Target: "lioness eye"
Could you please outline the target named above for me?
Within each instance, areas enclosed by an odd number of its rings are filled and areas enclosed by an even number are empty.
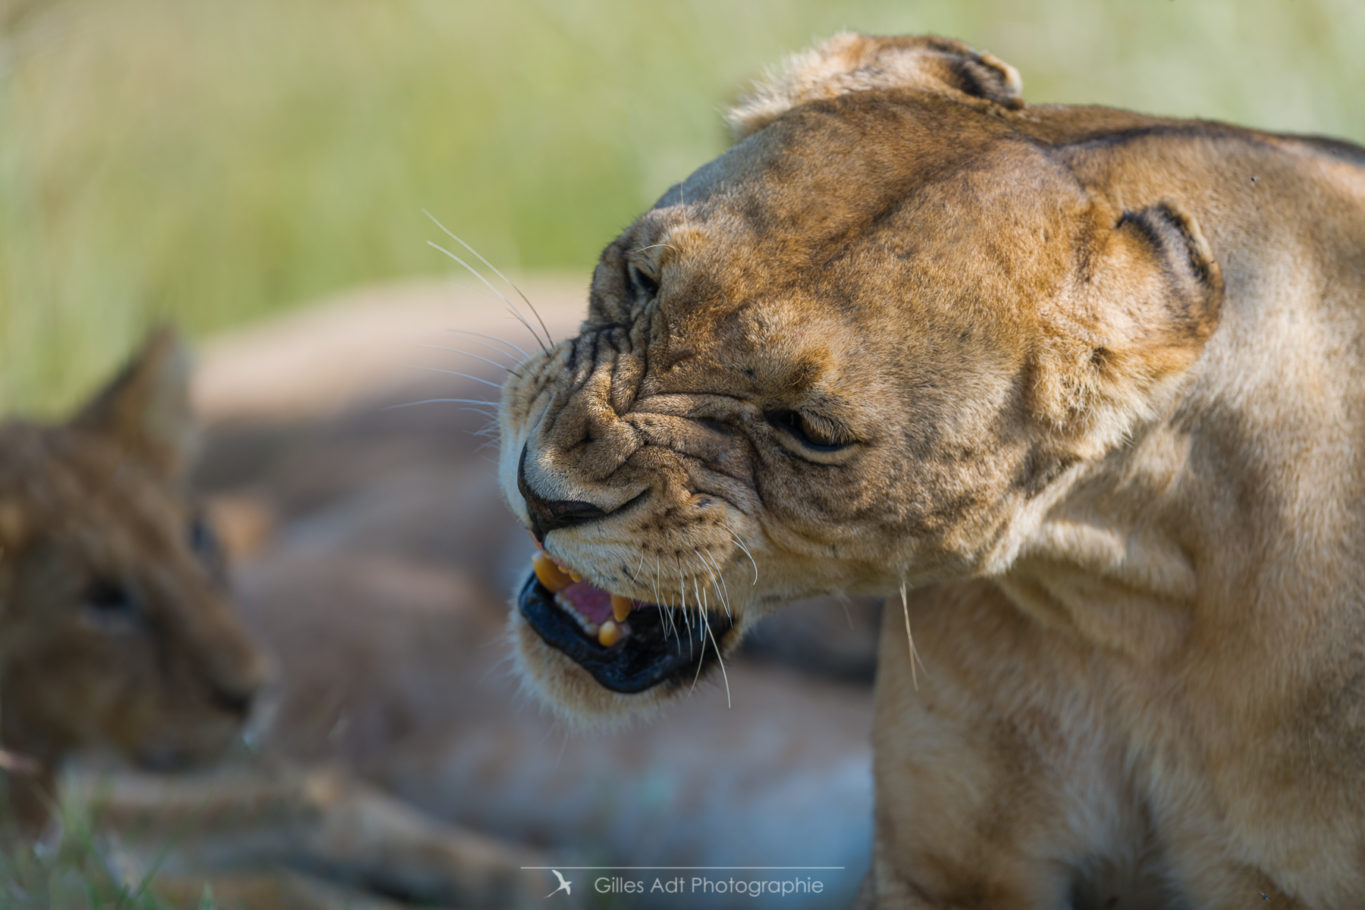
[[[657,295],[659,288],[659,283],[656,278],[646,273],[633,264],[628,264],[627,269],[628,279],[633,293],[639,298],[652,299]]]
[[[851,444],[850,440],[843,438],[836,428],[817,418],[811,417],[795,410],[769,411],[765,416],[770,424],[786,433],[802,445],[814,451],[829,452],[840,450]]]

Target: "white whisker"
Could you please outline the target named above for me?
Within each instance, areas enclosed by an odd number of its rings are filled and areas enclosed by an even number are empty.
[[[469,343],[476,345],[500,357],[508,357],[510,364],[514,365],[516,361],[512,353],[508,350],[480,339],[471,337],[465,340]],[[439,350],[445,350],[472,356],[479,356],[462,348],[454,348],[446,346],[429,344],[421,346]],[[500,361],[494,361],[506,368],[510,365]]]
[[[717,654],[720,667],[725,688],[727,701],[727,709],[732,709],[732,703],[730,687],[728,681],[728,674],[725,667],[722,654],[708,621],[706,625],[706,633],[710,637],[713,647]]]
[[[458,376],[466,379],[484,384],[496,389],[501,390],[503,385],[460,371],[423,365],[419,365],[414,368],[426,372]]]
[[[552,347],[554,343],[552,336],[542,317],[524,293],[498,269],[471,246],[447,228],[427,210],[423,208],[423,212],[442,231],[464,247],[518,294],[535,316],[545,334],[546,342]]]
[[[665,637],[667,638],[670,630],[678,640],[679,652],[681,647],[681,638],[676,627],[676,623],[671,609],[665,609],[661,592],[659,586],[661,579],[661,565],[658,555],[656,555],[655,568],[651,580],[651,585],[655,599],[655,603],[659,606],[662,616],[666,620]]]
[[[428,245],[444,254],[465,268],[501,299],[511,314],[523,324],[532,335],[545,353],[549,353],[549,349],[536,332],[534,328],[501,292],[496,289],[485,277],[457,255],[432,241],[428,241]]]
[[[908,595],[906,582],[902,581],[900,589],[909,653],[912,675],[912,685],[917,691],[918,687],[917,683],[916,664],[920,660],[913,639],[908,608]]]
[[[732,530],[726,522],[720,521],[720,527],[730,534],[735,543],[748,558],[753,568],[754,574],[751,584],[756,585],[758,578],[758,568],[753,556],[748,547],[735,531]]]
[[[705,640],[703,637],[703,650],[701,658],[699,657],[698,663],[691,686],[689,688],[689,695],[695,692],[696,685],[699,680],[701,671],[704,665],[704,650]]]
[[[456,403],[481,406],[491,409],[491,413],[496,413],[497,403],[489,401],[459,398],[433,398],[416,401],[394,404],[385,406],[382,410],[390,410],[437,403]]]
[[[443,351],[458,354],[469,358],[478,360],[484,363],[510,373],[515,373],[515,369],[508,365],[463,349],[446,346],[426,344],[419,346],[426,349]],[[491,346],[486,346],[495,351]]]
[[[659,608],[661,623],[665,618],[663,611],[662,599],[658,589],[659,573],[659,566],[657,556],[655,569],[650,578],[650,583],[655,605]],[[665,625],[665,640],[668,636],[668,629]]]
[[[699,583],[699,576],[693,575],[694,596],[695,595],[699,626],[705,619],[705,597]]]
[[[685,572],[679,559],[678,569],[679,573],[680,595],[680,608],[688,634],[689,644],[689,648],[691,645],[691,627],[690,616],[687,611],[686,584]]]
[[[560,732],[558,728],[553,726],[551,726],[546,729],[539,742],[539,746],[543,747],[548,743],[550,739],[555,733]]]
[[[530,355],[523,349],[511,342],[496,336],[488,334],[464,329],[453,328],[445,330],[448,332],[473,336],[496,342],[503,345],[520,354],[523,359],[528,359]]]
[[[695,675],[688,693],[694,692],[696,685],[699,680],[701,671],[704,666],[704,656],[706,641],[704,632],[703,632],[700,652],[698,656],[698,662]]]
[[[711,576],[712,585],[715,590],[728,618],[734,619],[731,612],[727,585],[719,565],[713,556],[700,551],[696,551],[703,564],[707,564],[709,559],[708,572]],[[714,571],[709,567],[714,566]]]
[[[846,594],[841,593],[837,599],[845,615],[846,623],[851,630],[855,627],[849,609],[849,600]]]

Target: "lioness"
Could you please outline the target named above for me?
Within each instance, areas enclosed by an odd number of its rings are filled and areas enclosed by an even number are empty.
[[[263,676],[263,659],[242,628],[225,594],[221,568],[210,534],[185,495],[184,482],[193,441],[185,352],[172,331],[158,332],[114,380],[66,423],[52,426],[16,421],[0,425],[0,745],[5,751],[8,790],[13,811],[25,829],[40,828],[51,806],[53,771],[68,753],[101,747],[113,749],[148,767],[176,766],[212,758],[239,733]]]
[[[537,691],[569,717],[611,720],[658,704],[716,666],[755,618],[791,598],[838,590],[889,594],[877,684],[875,856],[867,896],[882,907],[1365,907],[1365,591],[1365,150],[1340,142],[1088,107],[1024,105],[1015,69],[952,40],[841,35],[797,59],[731,113],[739,142],[671,190],[603,252],[580,335],[528,360],[505,386],[499,481],[512,508],[545,548],[510,620],[520,662]]]

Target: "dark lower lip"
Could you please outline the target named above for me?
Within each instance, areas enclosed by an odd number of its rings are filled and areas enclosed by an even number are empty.
[[[660,609],[649,607],[635,610],[629,617],[630,635],[608,649],[586,635],[572,617],[554,603],[553,595],[531,574],[518,597],[518,608],[528,623],[544,641],[582,666],[605,688],[622,693],[638,693],[669,682],[690,682],[717,660],[717,647],[734,625],[729,617],[712,613],[709,617],[711,633],[700,627],[694,616],[690,626],[675,616],[676,631],[662,622]]]

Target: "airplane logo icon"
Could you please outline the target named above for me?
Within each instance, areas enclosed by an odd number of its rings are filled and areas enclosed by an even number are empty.
[[[567,880],[558,870],[552,869],[551,870],[558,880],[559,884],[555,890],[546,895],[546,899],[562,891],[567,895],[571,896],[571,882]]]

